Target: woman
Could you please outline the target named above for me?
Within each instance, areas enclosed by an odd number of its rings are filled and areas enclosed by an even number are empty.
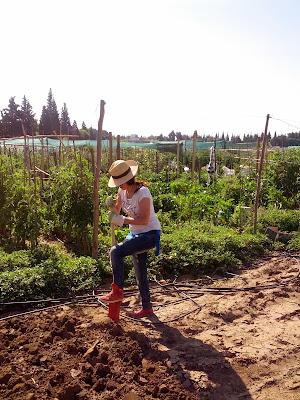
[[[150,294],[147,273],[147,251],[156,246],[158,252],[161,226],[154,210],[152,197],[147,184],[143,181],[136,181],[136,176],[138,169],[138,164],[134,161],[117,160],[111,166],[109,170],[110,176],[108,187],[118,187],[117,199],[115,203],[108,197],[107,204],[111,207],[111,211],[108,216],[110,223],[120,226],[128,224],[130,229],[130,233],[123,242],[113,246],[110,253],[113,275],[112,292],[99,298],[107,302],[116,302],[123,300],[124,276],[124,257],[130,255],[132,256],[135,272],[137,282],[142,302],[142,309],[137,312],[132,314],[133,317],[139,318],[153,313],[152,305],[150,299]],[[121,209],[129,216],[127,217],[120,214]]]

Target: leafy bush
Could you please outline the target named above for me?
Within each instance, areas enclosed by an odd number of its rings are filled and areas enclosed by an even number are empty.
[[[272,243],[266,236],[246,234],[242,235],[231,229],[223,227],[217,227],[212,225],[208,226],[203,223],[199,224],[194,223],[190,224],[187,223],[179,227],[175,231],[162,235],[160,256],[154,258],[151,252],[150,267],[162,276],[179,276],[183,274],[190,274],[199,275],[203,273],[211,273],[217,270],[234,270],[241,267],[242,263],[251,261],[254,256],[264,253],[272,248]]]
[[[31,255],[28,251],[24,250],[19,250],[21,251],[16,251],[10,254],[3,252],[5,251],[0,251],[0,272],[5,271],[7,271],[15,269],[19,269],[28,267],[32,267],[33,259]]]
[[[300,153],[299,148],[292,148],[282,152],[278,151],[273,153],[271,157],[271,161],[268,172],[268,179],[271,186],[281,193],[281,199],[277,197],[278,206],[282,205],[282,199],[285,200],[285,207],[289,206],[291,208],[299,207],[300,203]]]
[[[291,251],[300,251],[300,232],[294,232],[291,236],[291,237],[286,246],[286,250]]]
[[[8,268],[4,270],[4,265],[1,269],[0,276],[0,301],[20,301],[32,299],[43,299],[56,296],[73,294],[81,290],[94,288],[97,283],[110,274],[109,260],[101,255],[97,261],[89,257],[76,257],[66,254],[60,254],[44,245],[42,249],[29,250],[25,250],[7,255],[6,259]],[[48,252],[48,258],[44,257]],[[14,260],[16,264],[12,265]]]
[[[269,226],[279,227],[278,228],[280,232],[285,232],[287,233],[299,230],[300,224],[300,210],[285,210],[273,208],[267,209],[261,208],[258,210],[257,225],[257,232],[264,233]],[[252,227],[248,226],[247,231],[251,231]]]

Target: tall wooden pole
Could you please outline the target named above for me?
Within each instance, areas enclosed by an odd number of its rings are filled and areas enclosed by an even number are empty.
[[[120,152],[120,135],[117,135],[117,140],[116,155],[118,161],[121,157]]]
[[[33,163],[33,169],[34,187],[34,191],[35,205],[34,203],[35,219],[34,224],[35,228],[34,233],[34,237],[32,241],[32,246],[35,248],[37,246],[38,240],[37,242],[38,234],[38,226],[37,222],[38,218],[37,205],[37,189],[36,170],[36,165],[35,152],[35,148],[33,132],[32,130],[32,143]]]
[[[193,140],[193,149],[192,158],[192,162],[191,179],[193,183],[194,180],[195,163],[196,148],[197,132],[198,131],[194,131]]]
[[[113,150],[112,141],[112,132],[109,132],[109,167],[111,166],[112,162],[112,150],[113,152],[112,148]]]
[[[186,166],[186,139],[184,142],[184,146],[183,159],[183,165]]]
[[[97,260],[98,256],[98,239],[99,217],[99,183],[101,163],[101,158],[102,136],[102,129],[105,109],[104,111],[105,100],[101,100],[100,111],[100,116],[98,124],[97,145],[97,156],[95,172],[94,177],[94,190],[93,201],[94,205],[93,224],[93,238],[92,257]]]
[[[259,168],[259,161],[258,163],[259,159],[260,145],[260,139],[258,136],[257,140],[256,155],[256,172],[258,172]]]
[[[177,143],[177,162],[176,177],[178,180],[180,165],[179,167],[180,153],[180,141],[178,138]]]
[[[267,139],[268,124],[270,116],[269,113],[266,118],[265,130],[263,138],[262,148],[260,162],[258,174],[257,183],[257,187],[255,200],[254,215],[253,229],[253,233],[256,234],[257,226],[257,216],[259,200],[259,197],[261,185],[261,179],[263,167],[265,151]]]
[[[91,160],[91,164],[93,175],[95,174],[95,165],[94,152],[94,148],[92,147],[90,148]]]
[[[217,168],[216,153],[216,138],[214,138],[214,156],[215,154],[214,161],[214,166],[215,174],[217,174]]]

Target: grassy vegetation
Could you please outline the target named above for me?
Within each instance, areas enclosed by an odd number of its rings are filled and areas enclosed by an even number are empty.
[[[161,155],[159,172],[153,171],[154,155],[149,151],[134,156],[130,149],[124,158],[137,158],[141,166],[140,177],[149,181],[156,211],[162,224],[163,231],[159,256],[155,256],[153,250],[149,254],[149,275],[167,279],[187,274],[194,276],[237,270],[258,256],[274,250],[300,251],[300,180],[300,152],[293,149],[290,154],[274,153],[264,172],[258,217],[257,234],[253,236],[253,212],[245,212],[244,206],[253,208],[256,186],[256,173],[254,169],[246,176],[225,177],[221,175],[208,181],[207,171],[197,171],[196,179],[192,183],[190,173],[181,173],[177,180],[173,155]],[[0,302],[47,298],[79,293],[87,289],[93,289],[110,275],[109,253],[110,247],[110,227],[106,217],[107,210],[104,205],[106,196],[116,191],[107,187],[106,168],[101,175],[99,195],[100,210],[99,233],[99,260],[91,259],[93,203],[93,176],[89,159],[82,154],[75,156],[67,153],[63,165],[48,164],[49,179],[45,181],[36,180],[36,186],[29,185],[20,153],[12,159],[0,154]],[[281,232],[292,234],[286,243],[274,242],[265,235],[267,226],[277,226]],[[134,282],[131,259],[125,259],[127,282]],[[121,241],[128,232],[127,228],[116,229],[116,240]],[[203,160],[208,160],[208,154],[204,153]]]

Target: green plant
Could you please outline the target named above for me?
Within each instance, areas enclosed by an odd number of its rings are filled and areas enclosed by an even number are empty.
[[[242,264],[250,262],[254,256],[264,253],[272,248],[272,243],[266,236],[248,234],[242,235],[233,230],[228,228],[209,225],[202,223],[186,223],[178,226],[176,231],[171,232],[162,236],[161,245],[161,254],[157,257],[150,256],[150,266],[159,274],[163,276],[178,276],[184,274],[193,274],[198,275],[202,273],[211,273],[219,269],[224,270],[234,270],[240,268]]]

